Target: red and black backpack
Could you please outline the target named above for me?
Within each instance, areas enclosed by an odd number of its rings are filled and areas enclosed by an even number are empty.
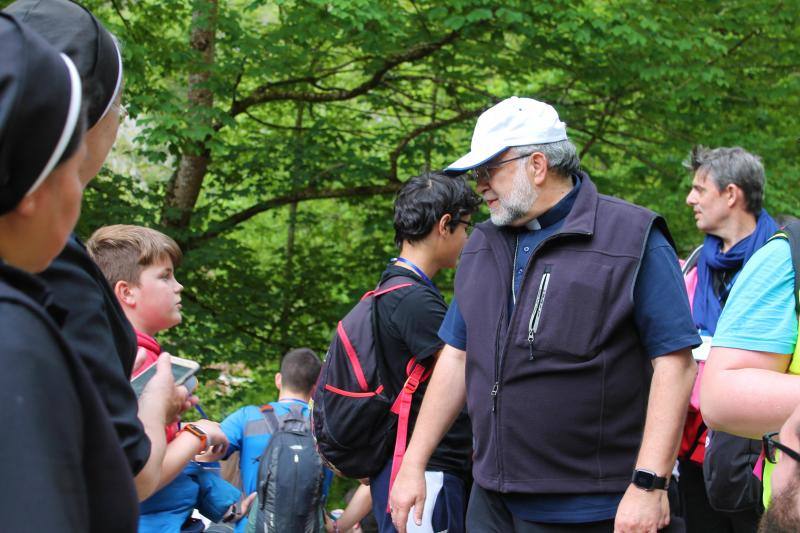
[[[404,277],[392,277],[364,295],[361,299],[338,324],[324,362],[312,399],[312,429],[320,456],[337,473],[349,478],[368,478],[377,475],[393,454],[392,481],[398,469],[405,451],[411,402],[417,387],[429,377],[430,371],[410,354],[406,369],[407,378],[401,391],[390,391],[384,377],[389,372],[378,342],[376,302],[384,294],[417,285],[417,281]]]

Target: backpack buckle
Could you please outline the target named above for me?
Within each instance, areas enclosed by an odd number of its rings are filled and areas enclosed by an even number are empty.
[[[403,387],[404,391],[408,392],[412,394],[416,391],[420,383],[419,378],[413,375],[408,377]]]

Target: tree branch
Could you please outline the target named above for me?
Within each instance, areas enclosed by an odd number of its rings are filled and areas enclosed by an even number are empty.
[[[234,117],[253,106],[273,101],[287,101],[326,102],[346,100],[362,95],[379,85],[387,73],[400,64],[421,59],[434,53],[446,45],[451,43],[460,35],[457,31],[449,34],[440,40],[428,43],[419,44],[386,59],[378,70],[374,72],[370,78],[353,88],[326,92],[307,92],[291,90],[280,90],[273,84],[262,85],[254,90],[251,94],[231,106],[230,115]],[[310,79],[305,79],[308,83],[312,83]],[[315,76],[313,82],[319,81]]]
[[[670,171],[662,167],[661,166],[645,156],[633,151],[630,147],[610,140],[602,136],[598,135],[597,140],[617,149],[630,156],[636,159],[648,167],[659,172],[662,175],[669,175]],[[571,129],[585,134],[589,136],[593,135],[596,132],[591,132],[583,128],[573,125],[572,124]]]
[[[588,153],[596,142],[604,133],[609,119],[614,112],[615,106],[621,97],[621,95],[615,95],[606,102],[598,124],[595,130],[592,134],[590,138],[584,146],[580,153],[580,158],[583,159]]]
[[[127,19],[123,16],[122,11],[117,1],[118,0],[111,0],[111,3],[115,11],[119,17],[125,27],[127,31],[133,35],[135,34],[132,29]]]
[[[334,188],[320,189],[313,187],[308,187],[293,193],[275,197],[255,204],[248,208],[211,225],[208,230],[187,240],[183,245],[188,250],[233,229],[238,225],[263,212],[294,203],[310,200],[372,196],[395,193],[403,183],[397,178],[398,166],[398,160],[403,151],[412,140],[426,133],[464,120],[479,115],[483,109],[464,110],[452,117],[425,124],[411,131],[398,141],[389,158],[390,167],[386,177],[387,183],[380,185],[372,185],[349,188]],[[343,165],[339,164],[325,170],[321,175],[330,174]]]
[[[256,332],[250,330],[242,326],[240,321],[226,321],[227,316],[217,308],[207,304],[200,300],[194,293],[184,289],[181,294],[181,296],[194,303],[201,308],[220,320],[221,323],[224,323],[236,331],[245,334],[262,343],[269,346],[271,343],[268,337]]]
[[[278,196],[262,202],[257,203],[248,208],[212,225],[207,231],[194,237],[189,238],[185,244],[185,249],[188,250],[217,237],[221,234],[232,229],[241,223],[265,211],[297,202],[320,199],[345,198],[369,196],[394,193],[400,188],[401,183],[393,181],[387,184],[365,186],[350,188],[338,188],[320,189],[308,188],[283,196]]]
[[[397,174],[398,161],[402,152],[411,141],[423,134],[479,115],[484,109],[479,109],[475,110],[466,110],[450,118],[431,122],[415,129],[410,132],[400,140],[394,149],[390,154],[390,169],[388,177],[390,181],[398,181]]]

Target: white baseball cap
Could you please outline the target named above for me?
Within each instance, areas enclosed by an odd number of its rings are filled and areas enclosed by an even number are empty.
[[[471,151],[447,167],[445,171],[449,173],[460,173],[484,164],[510,147],[557,142],[567,139],[566,124],[561,122],[555,109],[548,104],[529,98],[521,98],[513,96],[488,109],[478,118],[474,131],[471,144]]]

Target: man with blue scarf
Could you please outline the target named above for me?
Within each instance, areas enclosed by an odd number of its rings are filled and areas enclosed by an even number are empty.
[[[710,149],[697,145],[683,164],[694,173],[691,191],[685,201],[693,209],[697,228],[707,235],[697,254],[697,266],[686,273],[687,287],[694,287],[694,294],[690,296],[694,322],[700,334],[709,342],[715,334],[718,321],[732,288],[746,262],[777,231],[777,225],[762,206],[765,178],[764,169],[759,158],[739,147]],[[704,425],[698,411],[690,405],[680,458],[680,489],[688,531],[731,533],[756,531],[760,512],[755,509],[734,513],[716,512],[709,503],[702,471],[703,447],[706,441]]]

